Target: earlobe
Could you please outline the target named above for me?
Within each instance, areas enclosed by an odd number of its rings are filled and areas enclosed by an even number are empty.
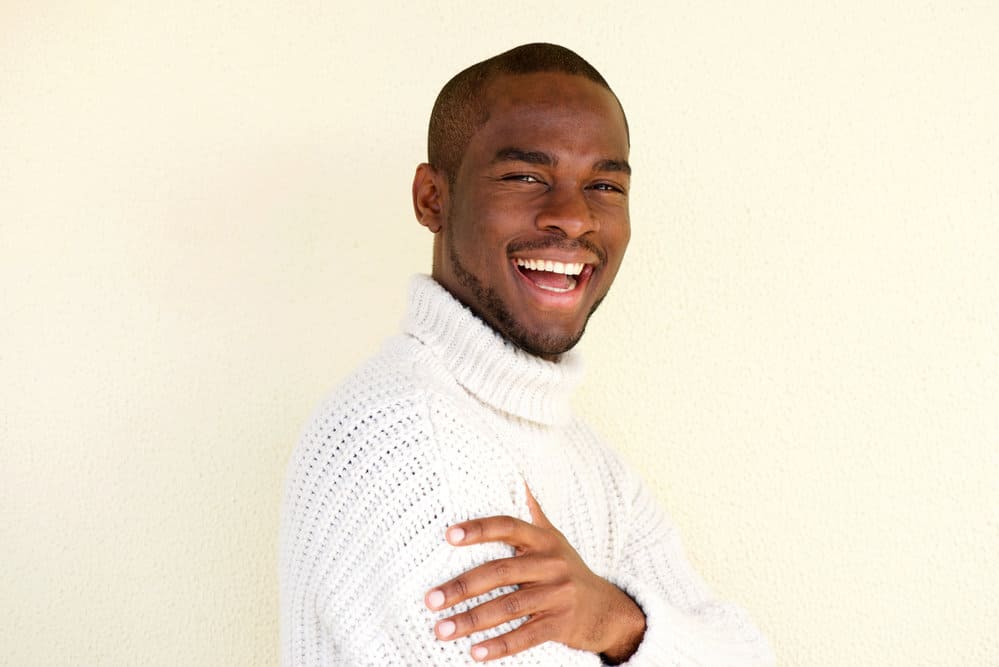
[[[416,169],[412,189],[414,212],[419,223],[435,234],[442,229],[444,218],[443,211],[446,192],[441,176],[434,167],[427,163],[421,163]]]

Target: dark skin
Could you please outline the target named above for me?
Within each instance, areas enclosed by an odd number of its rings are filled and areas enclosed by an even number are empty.
[[[419,222],[435,233],[433,277],[500,334],[531,353],[555,361],[579,339],[592,312],[611,286],[630,238],[628,140],[623,114],[611,92],[586,78],[556,72],[497,77],[486,92],[490,118],[472,137],[451,187],[446,174],[425,163],[418,166],[413,185],[414,208]],[[439,640],[450,641],[526,616],[530,619],[506,634],[474,645],[470,654],[477,661],[498,659],[549,641],[600,654],[613,663],[627,660],[639,646],[646,627],[642,610],[620,589],[592,572],[566,538],[552,525],[528,489],[531,524],[509,516],[495,516],[459,523],[447,529],[447,542],[458,547],[487,542],[503,542],[513,547],[516,555],[483,564],[428,592],[424,601],[430,609],[442,610],[503,586],[517,586],[517,590],[437,622],[434,629]],[[517,264],[526,260],[544,260],[584,266],[565,289],[551,290]]]
[[[428,164],[418,165],[413,186],[414,209],[419,222],[435,233],[433,277],[494,329],[532,354],[553,360],[572,347],[581,335],[591,313],[610,288],[630,238],[628,191],[630,186],[629,143],[623,114],[612,92],[583,77],[554,73],[498,77],[488,88],[489,119],[471,138],[451,187],[447,176]],[[540,289],[516,268],[517,259],[544,259],[585,265],[576,289],[561,294]]]
[[[435,625],[435,633],[441,640],[452,640],[528,615],[529,620],[510,633],[473,645],[471,656],[478,661],[492,660],[511,655],[548,641],[557,641],[573,648],[600,654],[613,663],[624,662],[637,650],[645,631],[645,615],[630,598],[615,586],[591,571],[565,537],[552,525],[528,489],[528,503],[532,517],[532,524],[507,516],[497,516],[460,523],[447,529],[447,540],[457,547],[489,542],[503,542],[516,548],[514,557],[491,561],[469,571],[429,592],[424,601],[433,610],[444,609],[502,586],[519,586],[517,590],[484,603],[471,610],[440,621]]]

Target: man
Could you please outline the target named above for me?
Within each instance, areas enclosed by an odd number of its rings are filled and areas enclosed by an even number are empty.
[[[403,333],[338,388],[307,427],[289,469],[281,538],[282,656],[285,665],[447,665],[496,660],[509,665],[720,665],[771,664],[767,644],[739,610],[715,602],[682,553],[679,538],[642,482],[571,411],[568,400],[582,369],[572,349],[614,279],[629,240],[629,135],[622,107],[600,74],[575,53],[554,45],[531,43],[472,66],[452,79],[439,94],[429,126],[429,161],[416,169],[412,193],[416,218],[434,234],[432,277],[414,278]]]

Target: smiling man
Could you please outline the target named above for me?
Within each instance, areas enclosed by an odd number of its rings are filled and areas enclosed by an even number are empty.
[[[581,361],[572,349],[613,282],[629,240],[629,135],[623,109],[602,76],[577,54],[553,44],[528,44],[491,58],[456,75],[441,91],[431,115],[428,162],[418,166],[411,191],[417,220],[434,234],[432,275],[413,278],[403,333],[341,385],[308,425],[290,465],[282,521],[281,550],[282,660],[285,665],[449,665],[493,660],[512,665],[752,665],[773,663],[766,642],[739,609],[716,601],[684,556],[677,534],[641,480],[571,411],[569,399],[581,376]]]
[[[595,71],[579,63],[580,73],[540,72],[501,76],[487,82],[477,81],[479,90],[466,92],[461,74],[444,88],[431,117],[429,163],[418,166],[413,192],[417,219],[435,233],[433,278],[505,338],[529,353],[552,360],[572,348],[582,335],[587,319],[611,286],[630,237],[627,196],[630,177],[628,132],[620,103]],[[505,59],[525,58],[524,67],[530,69],[529,50],[504,54]],[[465,150],[453,156],[455,144]]]

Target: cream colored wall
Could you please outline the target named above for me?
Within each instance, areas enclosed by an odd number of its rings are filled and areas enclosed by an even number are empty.
[[[423,154],[425,123],[438,87],[459,68],[519,43],[547,39],[578,49],[611,80],[629,113],[634,141],[633,241],[622,275],[584,340],[591,373],[578,405],[648,476],[682,529],[692,559],[721,593],[744,604],[773,641],[782,665],[998,665],[999,521],[999,97],[996,80],[998,12],[993,3],[739,3],[387,3],[223,3],[88,3],[90,8],[7,2],[0,6],[0,611],[0,662],[13,665],[264,665],[276,662],[276,530],[284,464],[303,421],[321,396],[398,325],[407,275],[428,268],[430,237],[414,223],[407,194],[412,170]]]

